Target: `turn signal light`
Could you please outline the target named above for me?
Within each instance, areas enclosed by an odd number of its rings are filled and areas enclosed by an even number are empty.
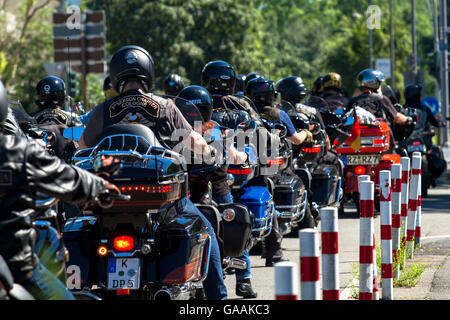
[[[120,189],[122,193],[130,192],[133,191],[137,192],[137,191],[149,193],[169,193],[173,190],[171,190],[171,185],[154,185],[156,186],[148,185],[136,185],[132,186],[121,186]]]
[[[134,238],[130,236],[123,235],[115,238],[113,242],[114,246],[114,248],[118,251],[129,251],[133,249],[134,247]]]
[[[362,166],[359,166],[355,167],[354,171],[356,175],[364,175],[366,172],[366,168]]]
[[[108,252],[107,248],[103,246],[100,246],[97,251],[100,256],[105,256]]]

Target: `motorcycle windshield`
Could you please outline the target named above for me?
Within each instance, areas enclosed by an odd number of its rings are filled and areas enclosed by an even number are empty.
[[[11,109],[13,112],[15,117],[18,122],[26,122],[36,124],[36,120],[26,112],[26,111],[23,107],[20,101],[15,99],[8,99],[8,104]]]

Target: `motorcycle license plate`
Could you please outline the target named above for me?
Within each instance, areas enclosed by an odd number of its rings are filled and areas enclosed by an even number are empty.
[[[410,145],[408,147],[407,146],[408,152],[412,152],[419,151],[420,152],[425,150],[425,146],[423,145]]]
[[[378,154],[372,155],[368,154],[370,155],[347,155],[347,164],[350,165],[377,165],[380,161],[381,156]]]
[[[108,261],[108,290],[129,289],[138,289],[140,284],[140,278],[141,262],[139,258],[109,258]]]

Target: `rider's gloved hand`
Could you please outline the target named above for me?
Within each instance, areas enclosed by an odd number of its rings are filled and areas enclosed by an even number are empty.
[[[313,134],[308,130],[303,130],[300,132],[304,132],[306,134],[306,138],[305,138],[304,142],[313,142],[314,138],[313,139]]]

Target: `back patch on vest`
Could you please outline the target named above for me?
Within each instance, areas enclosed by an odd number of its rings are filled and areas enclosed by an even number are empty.
[[[159,118],[160,114],[160,104],[153,99],[145,95],[129,95],[117,100],[112,103],[109,107],[110,118],[112,119],[124,113],[139,112],[143,114],[144,116],[147,115],[154,118]]]

